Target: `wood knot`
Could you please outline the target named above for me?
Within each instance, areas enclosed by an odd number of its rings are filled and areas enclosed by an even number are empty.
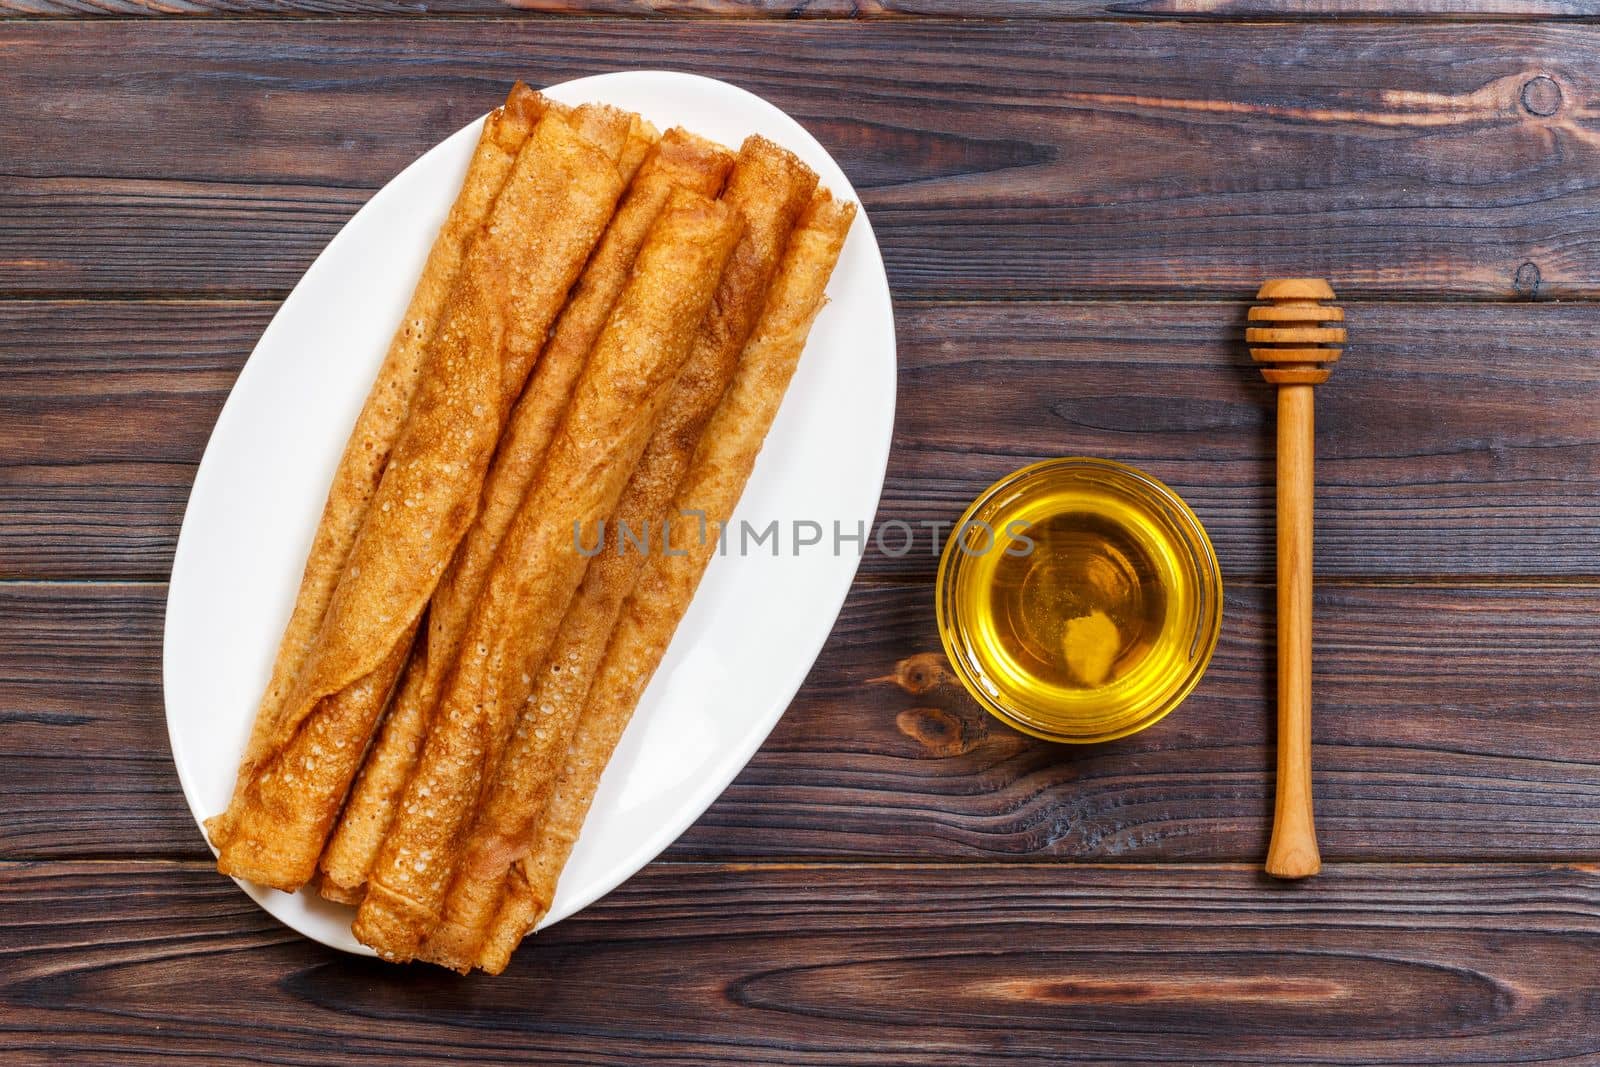
[[[912,695],[920,695],[955,681],[943,654],[938,651],[913,655],[899,661],[893,674],[870,679],[871,682],[892,682]]]
[[[1515,273],[1513,281],[1515,291],[1520,297],[1531,300],[1537,298],[1542,277],[1541,271],[1533,261],[1527,261],[1520,264]]]
[[[1296,1004],[1315,1005],[1348,1000],[1353,991],[1347,985],[1336,980],[1314,976],[1258,976],[1243,974],[1198,978],[1161,975],[1121,978],[1097,975],[1049,977],[1009,977],[982,983],[982,992],[1005,999],[1051,1004],[1094,1004],[1137,1005],[1191,1003],[1201,1000],[1223,1004]]]
[[[897,726],[903,735],[922,744],[930,753],[940,756],[957,756],[971,751],[983,741],[987,733],[980,727],[973,729],[961,717],[938,708],[916,707],[900,712],[896,720]]]
[[[1540,75],[1528,80],[1521,89],[1520,98],[1523,107],[1530,113],[1537,116],[1546,117],[1553,115],[1559,110],[1563,102],[1563,95],[1559,85],[1554,79],[1544,75]]]

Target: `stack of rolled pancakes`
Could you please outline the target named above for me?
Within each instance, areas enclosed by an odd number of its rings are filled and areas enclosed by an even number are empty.
[[[222,872],[290,892],[314,881],[325,898],[357,905],[354,934],[384,957],[497,973],[548,909],[604,768],[716,549],[715,528],[732,514],[799,358],[853,216],[792,153],[757,135],[734,152],[678,128],[660,134],[639,116],[602,105],[563,106],[519,85],[486,122],[468,171],[339,464],[228,809],[206,823]],[[621,527],[667,532],[649,553],[616,543]],[[665,519],[700,512],[706,523]]]

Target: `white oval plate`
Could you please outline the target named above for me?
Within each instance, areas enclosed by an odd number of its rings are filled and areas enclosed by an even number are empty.
[[[571,915],[620,884],[677,838],[720,794],[763,742],[793,697],[832,628],[861,557],[849,541],[834,552],[833,522],[847,534],[871,525],[882,485],[892,430],[896,382],[894,326],[886,275],[873,233],[864,213],[854,223],[797,373],[731,525],[781,523],[782,555],[768,548],[716,557],[609,766],[544,926]],[[197,822],[225,808],[251,721],[290,610],[332,473],[433,240],[457,192],[481,126],[480,118],[426,153],[375,195],[328,244],[275,315],[245,366],[217,422],[197,474],[176,550],[165,624],[164,683],[170,740],[185,796]],[[563,103],[606,102],[641,113],[663,130],[677,124],[732,146],[758,132],[797,152],[838,197],[858,199],[843,172],[817,141],[777,107],[728,83],[680,73],[644,70],[588,77],[544,90]],[[265,909],[295,930],[334,948],[370,955],[350,934],[351,909],[323,901],[307,890],[293,895],[239,883]],[[821,523],[825,543],[794,552],[792,522]]]

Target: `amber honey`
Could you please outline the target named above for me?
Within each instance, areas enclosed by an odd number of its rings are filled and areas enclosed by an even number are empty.
[[[1082,742],[1110,740],[1142,729],[1172,711],[1197,684],[1216,646],[1221,616],[1221,577],[1210,541],[1194,513],[1167,486],[1131,467],[1103,460],[1061,459],[1028,466],[993,485],[972,504],[948,540],[939,572],[938,613],[941,638],[958,677],[987,710],[1019,729],[1051,740]]]

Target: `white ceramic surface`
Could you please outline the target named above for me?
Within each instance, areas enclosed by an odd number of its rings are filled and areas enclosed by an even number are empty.
[[[834,623],[860,559],[852,544],[833,553],[833,522],[849,533],[875,516],[890,444],[896,384],[894,327],[886,277],[874,235],[863,213],[849,236],[803,359],[734,518],[759,529],[778,519],[785,531],[779,557],[766,548],[714,559],[604,778],[545,925],[559,921],[613,889],[677,838],[721,793],[768,735],[804,678]],[[288,615],[333,470],[437,230],[454,198],[480,128],[479,119],[426,153],[370,199],[313,263],[265,331],[219,417],[195,480],[174,561],[165,627],[164,682],[171,745],[184,792],[197,821],[225,807],[249,725]],[[799,124],[765,100],[723,82],[680,73],[648,71],[599,75],[544,90],[563,102],[603,101],[640,112],[663,129],[678,124],[735,147],[748,133],[763,133],[799,154],[838,197],[857,198],[839,166]],[[332,947],[366,954],[349,932],[352,911],[302,892],[293,896],[241,882],[245,891],[283,923]],[[812,520],[827,531],[822,545],[794,551],[788,531],[796,520]]]

